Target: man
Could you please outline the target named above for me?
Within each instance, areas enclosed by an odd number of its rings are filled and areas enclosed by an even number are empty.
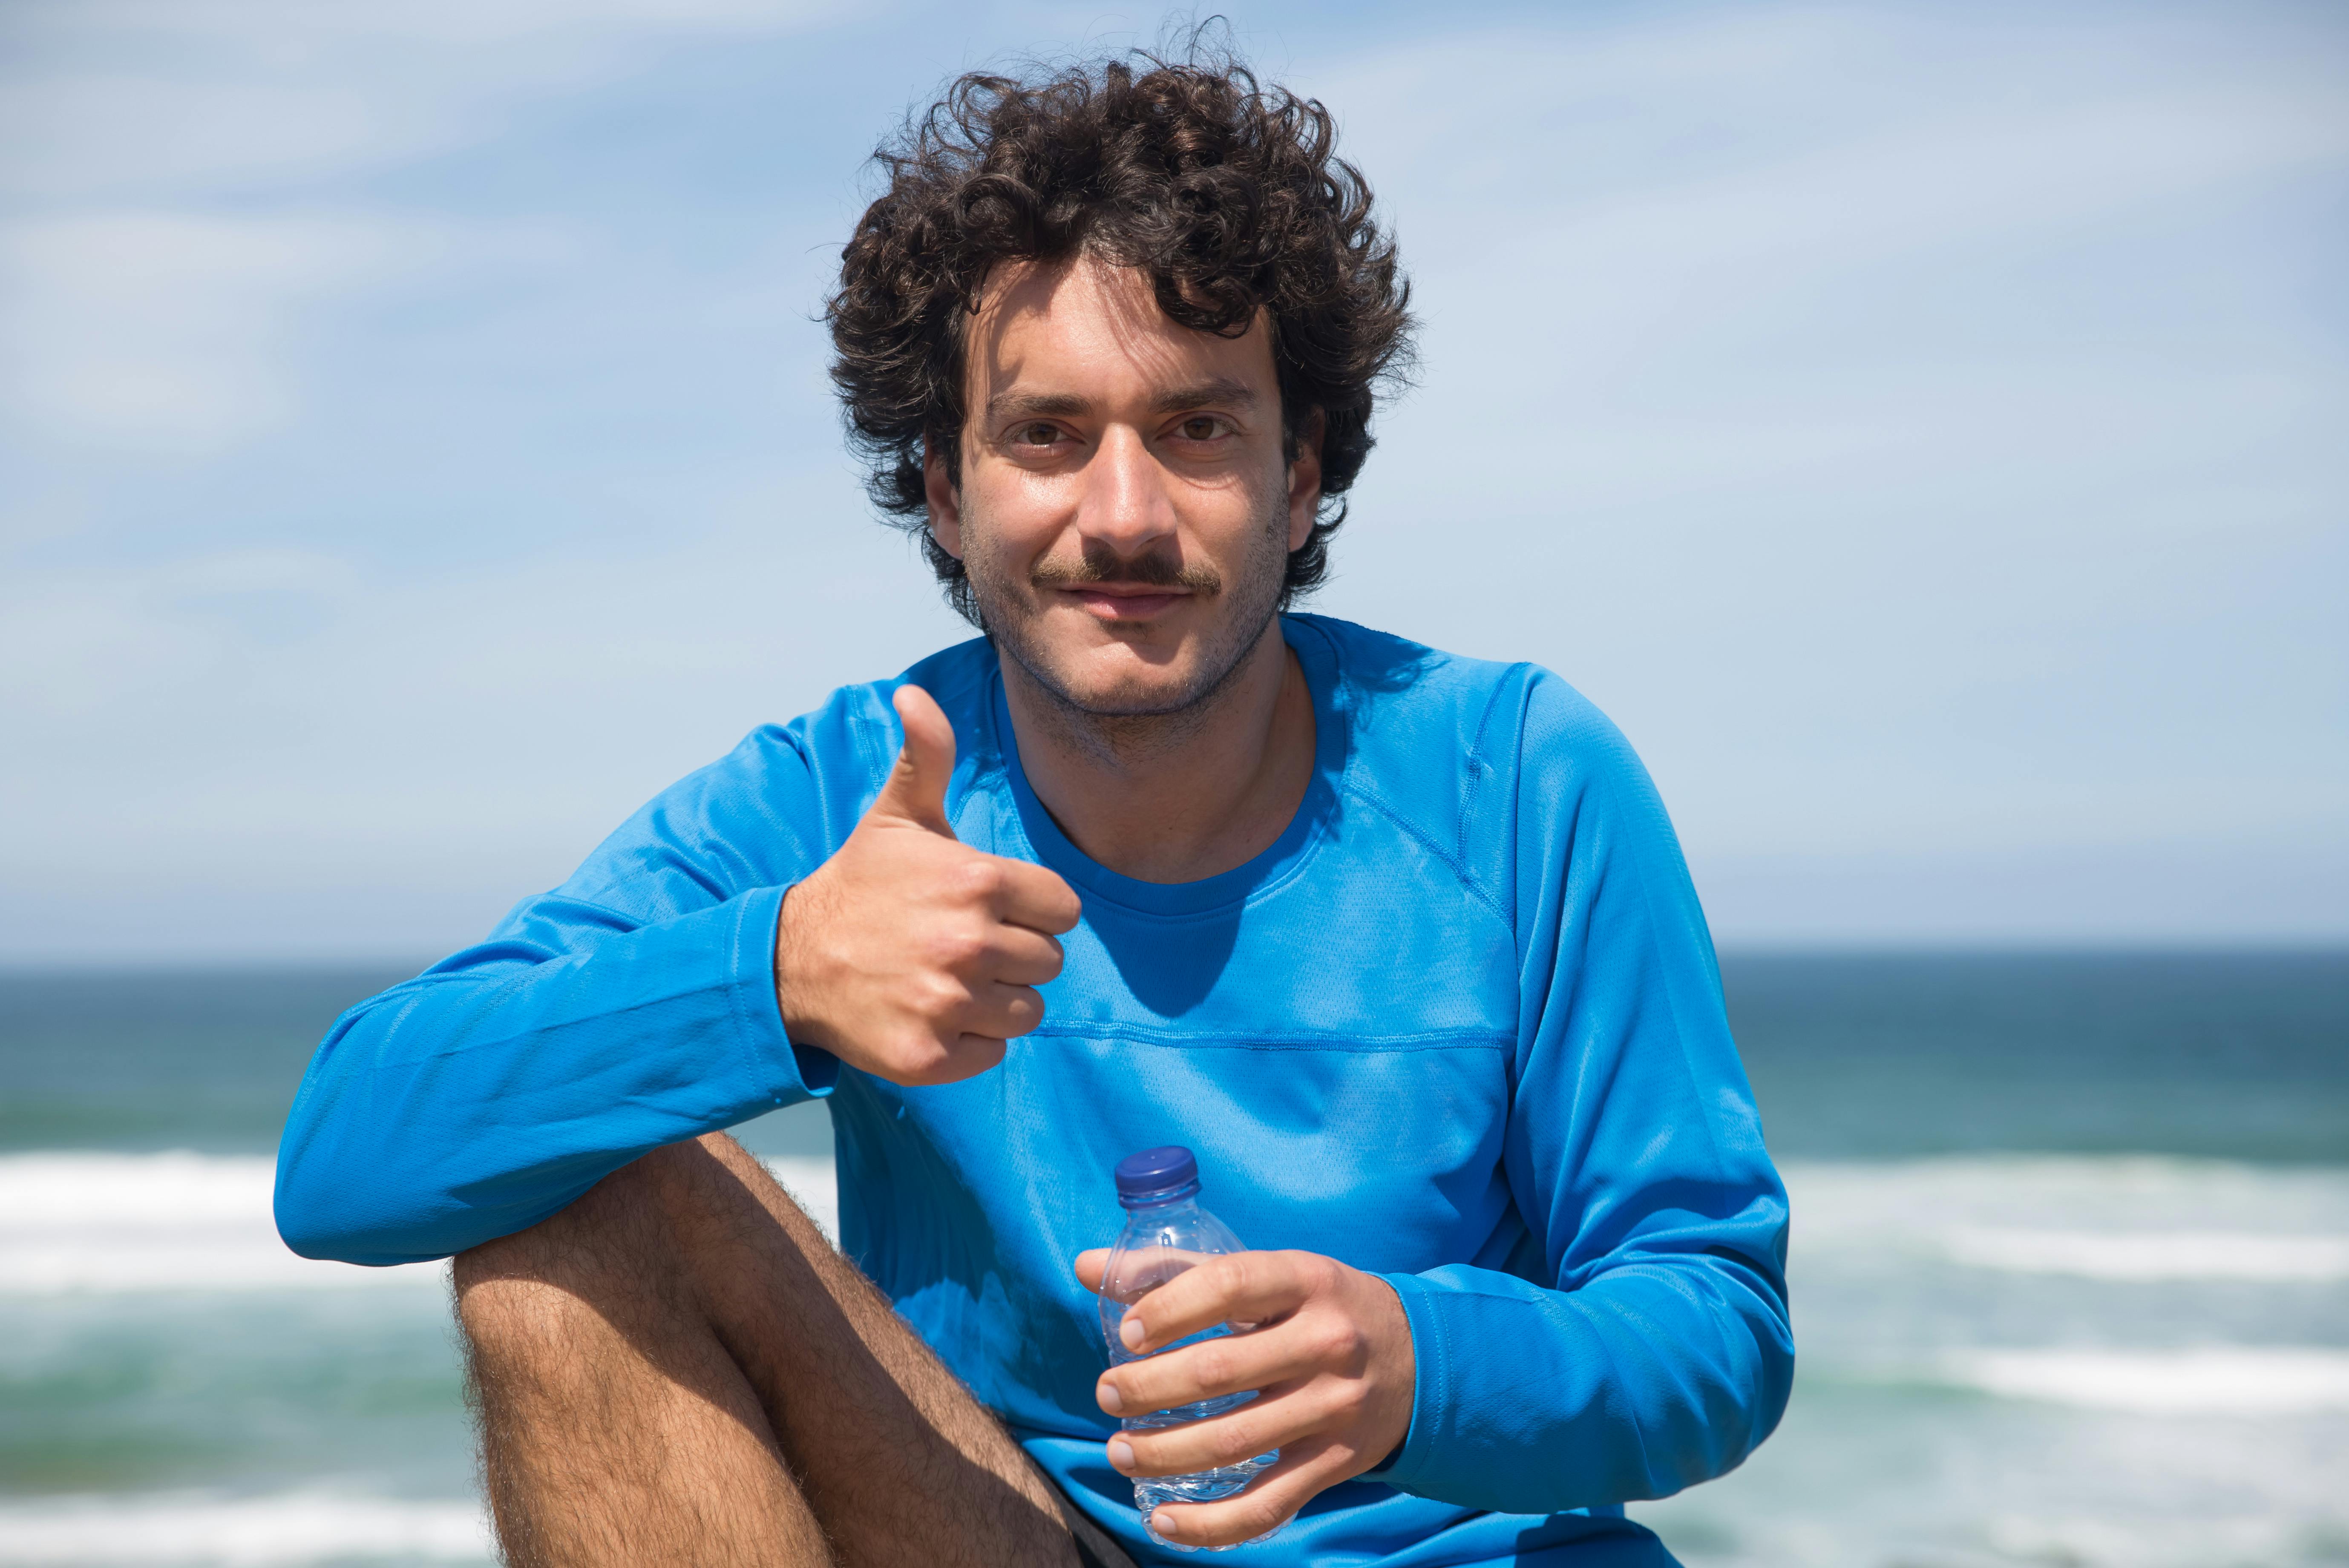
[[[859,223],[831,310],[838,381],[884,507],[917,522],[948,593],[988,634],[748,741],[647,805],[557,892],[524,902],[489,940],[346,1015],[305,1078],[280,1155],[278,1222],[297,1252],[379,1264],[453,1254],[497,1530],[515,1564],[1121,1563],[1273,1535],[1236,1560],[1266,1564],[1664,1563],[1663,1549],[1620,1510],[1731,1469],[1775,1425],[1791,1376],[1782,1269],[1786,1211],[1724,1023],[1710,944],[1666,817],[1635,757],[1604,718],[1545,671],[1472,663],[1284,606],[1318,580],[1408,323],[1394,257],[1323,111],[1229,67],[1146,62],[1020,81],[969,77],[883,155],[891,185]],[[1168,1142],[1195,1150],[1212,1205],[1257,1252],[1199,1265],[1140,1301],[1121,1332],[1145,1353],[1227,1322],[1254,1326],[1108,1370],[1094,1315],[1116,1160]],[[809,1096],[828,1096],[837,1134],[843,1257],[721,1129]],[[1235,1499],[1135,1514],[1129,1478],[1188,1472],[1277,1449],[1280,1460]],[[1113,1419],[1247,1388],[1259,1398],[1212,1421],[1125,1435]]]

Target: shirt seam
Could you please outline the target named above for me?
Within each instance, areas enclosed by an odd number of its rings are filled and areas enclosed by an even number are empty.
[[[1433,837],[1362,784],[1350,784],[1348,792],[1363,800],[1436,857],[1459,883],[1506,928],[1514,932],[1514,923],[1453,853],[1435,841]]]
[[[1487,749],[1487,737],[1495,709],[1513,685],[1522,687],[1530,665],[1520,661],[1508,666],[1501,679],[1495,682],[1479,714],[1467,753],[1470,773],[1464,786],[1459,829],[1460,841],[1459,857],[1464,869],[1470,864],[1470,843],[1475,819],[1482,800],[1484,776],[1494,769]],[[1500,903],[1496,894],[1492,900],[1497,911]],[[1514,918],[1507,920],[1514,933]]]

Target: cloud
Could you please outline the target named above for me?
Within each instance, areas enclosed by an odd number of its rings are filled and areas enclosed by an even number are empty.
[[[129,211],[34,218],[0,229],[0,266],[7,278],[7,350],[0,365],[0,388],[12,410],[35,428],[74,438],[187,455],[214,451],[274,426],[293,404],[290,336],[301,309],[324,295],[344,293],[367,277],[382,275],[414,247],[414,235],[371,218],[239,218],[172,211]]]
[[[2313,267],[2338,227],[2299,216],[2349,168],[2343,31],[2271,10],[2187,25],[2118,26],[2075,7],[1944,13],[1770,8],[1591,13],[1579,22],[1378,50],[1313,79],[1396,219],[1427,328],[1423,387],[1387,417],[1340,556],[1335,606],[1448,646],[1546,662],[1588,688],[1640,743],[1701,854],[1994,851],[2026,843],[2153,843],[2234,817],[2279,841],[2343,842],[2339,739],[2279,716],[2338,708],[2343,638],[2315,584],[2341,562],[2341,465],[2326,456],[2349,397],[2338,340],[2313,307]]]
[[[5,265],[12,351],[0,372],[0,398],[44,438],[180,456],[216,452],[278,428],[299,403],[297,328],[313,307],[402,275],[402,266],[452,242],[450,222],[383,201],[355,207],[349,191],[367,175],[489,139],[548,96],[577,93],[631,71],[666,43],[728,34],[763,35],[807,24],[817,7],[761,0],[520,0],[324,5],[263,0],[92,0],[70,6],[17,7],[4,27],[12,64],[0,86],[0,265]],[[320,209],[319,189],[338,190],[331,210]]]
[[[516,111],[552,94],[584,90],[637,68],[663,46],[726,35],[763,36],[803,26],[825,15],[823,5],[749,0],[414,0],[402,4],[316,4],[255,0],[81,0],[78,5],[17,8],[5,26],[16,65],[0,107],[0,192],[66,201],[352,173],[479,141],[502,129]]]
[[[1348,152],[1375,171],[1422,288],[1432,374],[1478,385],[1485,396],[1444,404],[1490,438],[1492,418],[1539,414],[1583,504],[1654,495],[1680,472],[1700,487],[1846,462],[1857,453],[1908,446],[1915,422],[1991,390],[2022,429],[2050,432],[2047,410],[2022,402],[2003,363],[1987,386],[1951,378],[1953,355],[1992,340],[2013,348],[2049,324],[2030,315],[2032,271],[2149,210],[2205,203],[2301,174],[2336,178],[2349,154],[2349,106],[2322,62],[2346,63],[2335,38],[2308,64],[2217,46],[2154,52],[2130,33],[1983,22],[1943,37],[1919,18],[1773,8],[1477,36],[1371,55],[1314,84],[1344,112]],[[1929,397],[1881,397],[1886,376],[1930,380]],[[1447,83],[1477,81],[1477,112],[1464,115]],[[2049,401],[2077,401],[2078,387],[2056,386]],[[1872,384],[1856,389],[1847,373],[1857,360]]]

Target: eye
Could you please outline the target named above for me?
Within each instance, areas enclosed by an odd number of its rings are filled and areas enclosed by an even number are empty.
[[[1201,414],[1187,417],[1177,427],[1178,434],[1185,439],[1202,441],[1210,440],[1226,432],[1227,421],[1217,416]]]

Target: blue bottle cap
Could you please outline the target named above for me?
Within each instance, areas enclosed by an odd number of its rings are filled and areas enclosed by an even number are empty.
[[[1146,1150],[1122,1160],[1113,1170],[1120,1203],[1128,1208],[1174,1201],[1200,1191],[1197,1163],[1191,1150],[1176,1145]]]

